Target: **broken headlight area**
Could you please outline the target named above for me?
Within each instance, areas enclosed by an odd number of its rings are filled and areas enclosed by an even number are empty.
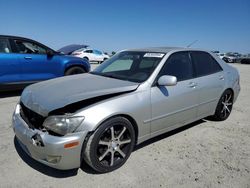
[[[84,118],[83,116],[75,116],[63,115],[59,115],[57,116],[50,116],[46,118],[43,124],[43,126],[46,130],[51,131],[59,135],[66,135],[66,134],[74,132],[80,125],[83,122]]]
[[[24,121],[28,124],[29,128],[33,129],[37,129],[43,132],[47,132],[52,135],[55,136],[62,136],[73,132],[77,129],[84,119],[84,117],[82,116],[72,116],[71,114],[59,115],[53,115],[46,117],[44,117],[40,115],[26,107],[21,103],[20,106],[21,104],[20,114]]]
[[[43,126],[42,125],[45,119],[46,118],[37,113],[33,111],[28,108],[22,103],[20,103],[21,108],[18,110],[20,110],[20,114],[22,118],[27,124],[31,129],[36,129],[43,130]]]

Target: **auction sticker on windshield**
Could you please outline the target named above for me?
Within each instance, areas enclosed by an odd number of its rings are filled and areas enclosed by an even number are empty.
[[[161,58],[166,54],[162,53],[147,53],[143,56],[146,57],[150,57]]]

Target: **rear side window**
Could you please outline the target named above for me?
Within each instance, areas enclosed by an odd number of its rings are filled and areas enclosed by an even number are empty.
[[[209,54],[205,52],[191,52],[191,56],[195,67],[197,77],[203,76],[215,73],[217,72],[222,71],[222,69],[216,60]]]
[[[191,60],[188,52],[179,52],[172,54],[168,59],[162,69],[159,75],[159,76],[166,75],[176,76],[177,77],[177,81],[181,81],[191,79],[193,78],[193,69]]]
[[[85,50],[85,53],[93,53],[93,50]]]
[[[0,53],[10,53],[11,51],[10,46],[8,40],[9,39],[0,38]]]

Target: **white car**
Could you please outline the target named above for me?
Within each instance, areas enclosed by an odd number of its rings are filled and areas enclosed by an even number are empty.
[[[229,63],[236,63],[238,59],[237,55],[229,53],[228,53],[226,54],[225,55],[222,59],[226,62]]]
[[[92,49],[88,48],[82,48],[80,49],[79,49],[73,52],[72,55],[78,57],[87,59],[90,62],[96,62],[101,63],[107,59],[111,58],[106,54],[99,50]]]

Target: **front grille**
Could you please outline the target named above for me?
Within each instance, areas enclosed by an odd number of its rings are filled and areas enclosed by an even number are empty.
[[[42,129],[43,127],[43,123],[45,119],[44,117],[33,111],[28,108],[22,103],[19,105],[21,105],[21,109],[20,114],[23,119],[28,125],[31,129]]]

